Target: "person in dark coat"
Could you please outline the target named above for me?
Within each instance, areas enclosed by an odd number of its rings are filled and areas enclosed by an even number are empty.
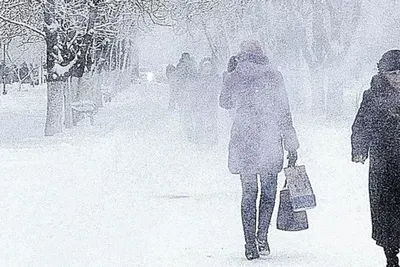
[[[378,64],[378,74],[373,76],[370,89],[364,92],[361,104],[352,127],[351,143],[352,147],[352,162],[364,163],[369,154],[370,161],[369,176],[369,192],[372,223],[372,237],[378,246],[383,247],[387,260],[387,267],[399,267],[397,255],[400,247],[400,50],[390,50],[384,54]]]
[[[245,240],[245,257],[250,260],[257,258],[261,255],[268,255],[270,250],[267,238],[269,225],[275,204],[277,185],[277,175],[283,169],[284,149],[289,152],[289,163],[292,167],[297,159],[297,151],[299,144],[293,124],[287,95],[281,73],[271,66],[268,59],[264,54],[259,41],[246,41],[241,44],[241,51],[237,58],[238,63],[235,69],[226,76],[220,98],[220,106],[226,109],[235,109],[236,113],[232,127],[229,148],[228,167],[232,174],[240,174],[242,189],[242,200],[241,207],[242,221]],[[257,215],[258,177],[261,185],[261,193],[258,210],[258,228],[256,220]]]
[[[194,137],[193,114],[194,93],[196,84],[196,80],[198,76],[196,65],[196,63],[189,53],[183,53],[180,59],[176,69],[177,85],[179,92],[179,96],[178,100],[180,104],[180,110],[181,118],[186,135],[189,141],[193,141]]]

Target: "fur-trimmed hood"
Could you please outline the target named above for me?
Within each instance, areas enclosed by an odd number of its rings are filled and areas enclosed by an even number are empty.
[[[374,76],[373,75],[372,81],[371,79],[370,89],[373,93],[382,94],[387,94],[393,92],[397,92],[398,90],[393,87],[386,78],[383,74],[378,74]]]
[[[238,64],[236,68],[236,71],[241,78],[246,77],[254,79],[265,77],[268,72],[272,72],[274,71],[270,65],[268,57],[263,55],[257,55],[250,53],[240,53],[238,56]]]

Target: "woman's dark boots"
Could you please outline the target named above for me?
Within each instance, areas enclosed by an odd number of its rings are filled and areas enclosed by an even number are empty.
[[[399,260],[397,256],[398,252],[399,254],[399,249],[397,248],[384,248],[385,255],[387,260],[387,264],[386,267],[399,267]]]
[[[256,259],[260,257],[258,250],[257,244],[255,243],[248,243],[250,244],[245,244],[245,255],[248,260],[251,260]]]
[[[270,255],[270,248],[267,240],[266,239],[264,240],[257,239],[258,248],[259,254],[261,257],[265,257]]]

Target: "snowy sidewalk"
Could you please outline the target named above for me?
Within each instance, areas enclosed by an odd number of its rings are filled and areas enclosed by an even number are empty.
[[[310,230],[297,233],[287,233],[276,230],[276,211],[274,215],[270,233],[271,256],[267,260],[247,261],[244,257],[243,238],[240,219],[240,179],[227,171],[227,156],[228,128],[221,126],[219,146],[209,150],[187,143],[181,134],[178,115],[167,111],[168,90],[165,86],[154,84],[142,84],[135,89],[123,91],[111,103],[101,110],[93,127],[82,125],[53,138],[41,138],[43,111],[40,100],[36,109],[21,108],[20,118],[34,117],[31,135],[14,128],[14,141],[0,148],[0,172],[2,180],[0,188],[0,266],[228,266],[272,266],[276,267],[299,266],[375,267],[384,265],[384,255],[370,238],[370,224],[367,188],[367,167],[353,164],[349,161],[349,127],[339,128],[301,125],[301,121],[295,120],[301,144],[299,163],[305,164],[317,195],[318,208],[309,212]],[[7,118],[6,113],[14,106],[1,99],[0,118]],[[221,116],[226,127],[230,119]],[[11,134],[0,135],[4,142]],[[39,94],[32,99],[42,99],[43,95]],[[280,188],[284,175],[280,174]],[[5,125],[13,125],[8,120]]]

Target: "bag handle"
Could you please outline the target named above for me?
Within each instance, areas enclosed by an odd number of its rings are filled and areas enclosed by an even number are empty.
[[[285,180],[284,185],[282,189],[287,189],[287,178],[285,178]],[[291,168],[296,166],[290,166],[288,162],[287,168]]]
[[[283,188],[281,189],[287,189],[288,188],[287,185],[288,181],[287,183],[287,178],[285,178],[285,182]],[[288,165],[290,164],[288,162],[287,168],[295,168],[297,165],[296,164],[292,166]]]
[[[287,178],[285,178],[284,186],[283,186],[282,190],[287,189]]]

